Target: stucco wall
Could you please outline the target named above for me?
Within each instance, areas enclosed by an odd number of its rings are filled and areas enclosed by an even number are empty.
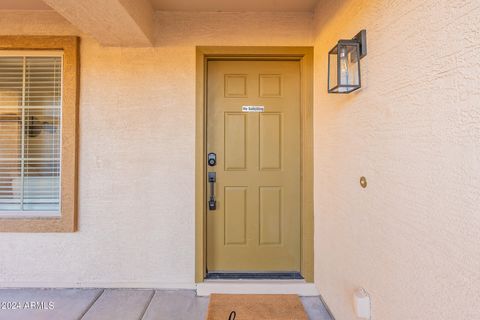
[[[80,232],[72,234],[0,234],[0,285],[191,287],[194,281],[194,151],[195,45],[315,45],[315,221],[316,284],[338,320],[352,319],[351,294],[356,287],[364,286],[371,294],[374,319],[479,319],[480,291],[480,113],[478,105],[480,98],[480,10],[477,1],[441,1],[323,0],[317,9],[313,28],[310,14],[158,13],[156,19],[156,48],[144,49],[103,48],[86,35],[82,35],[82,76],[80,115]],[[326,95],[326,54],[338,39],[351,37],[362,28],[368,29],[368,56],[362,60],[363,90],[347,96]],[[0,17],[0,34],[80,34],[55,13],[1,12]],[[361,189],[357,181],[364,174],[369,182],[368,189]]]
[[[136,49],[104,48],[86,35],[82,35],[81,59],[79,194],[79,232],[70,234],[0,234],[0,286],[95,286],[194,287],[194,167],[195,133],[195,45],[312,45],[312,14],[279,14],[177,13],[170,15],[160,12],[156,18],[157,30],[157,44],[155,48]],[[0,34],[78,34],[76,30],[55,13],[13,12],[1,12],[0,17]]]
[[[480,7],[478,1],[424,0],[398,1],[370,0],[322,0],[316,10],[315,25],[315,154],[316,284],[336,318],[342,320],[353,320],[352,291],[362,285],[371,294],[373,319],[389,320],[466,319],[480,319],[480,30]],[[368,30],[368,54],[362,61],[363,90],[346,96],[327,94],[327,53],[338,39],[353,37],[362,27]],[[359,179],[363,174],[369,180],[367,189],[360,188]]]

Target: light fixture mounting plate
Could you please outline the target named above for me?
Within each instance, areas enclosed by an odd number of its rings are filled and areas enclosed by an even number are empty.
[[[360,52],[359,53],[360,59],[361,59],[367,55],[367,44],[366,31],[367,30],[363,29],[356,35],[351,39],[354,40],[358,42],[359,44],[359,48]]]

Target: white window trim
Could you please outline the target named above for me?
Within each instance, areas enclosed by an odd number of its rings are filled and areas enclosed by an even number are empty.
[[[62,209],[62,176],[61,163],[63,148],[60,147],[59,153],[60,159],[59,192],[59,207],[58,211],[38,211],[34,210],[30,211],[29,210],[9,211],[0,211],[0,218],[16,219],[35,218],[57,218],[61,216]],[[61,68],[60,91],[60,101],[63,101],[59,109],[63,109],[64,62],[64,54],[63,50],[12,50],[0,49],[0,57],[20,57],[24,58],[31,57],[61,57]],[[25,88],[25,78],[24,76],[22,88],[22,108],[24,108]],[[60,125],[60,139],[59,143],[62,147],[62,137],[63,123],[61,120]],[[24,144],[22,142],[22,149],[24,148]],[[23,171],[23,165],[21,170]]]
[[[31,56],[35,57],[37,56],[58,57],[63,57],[65,53],[61,50],[12,50],[0,49],[0,56],[12,57],[27,57]]]

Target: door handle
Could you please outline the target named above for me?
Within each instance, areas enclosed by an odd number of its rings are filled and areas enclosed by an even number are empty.
[[[217,172],[208,172],[208,181],[210,184],[210,195],[208,203],[209,209],[210,210],[216,210],[216,206],[215,191],[216,173]]]

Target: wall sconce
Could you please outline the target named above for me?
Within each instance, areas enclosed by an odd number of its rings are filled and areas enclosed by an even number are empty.
[[[336,46],[330,50],[328,61],[328,93],[338,93],[347,94],[361,88],[360,61],[367,54],[366,39],[366,30],[361,30],[352,40],[339,40]]]

